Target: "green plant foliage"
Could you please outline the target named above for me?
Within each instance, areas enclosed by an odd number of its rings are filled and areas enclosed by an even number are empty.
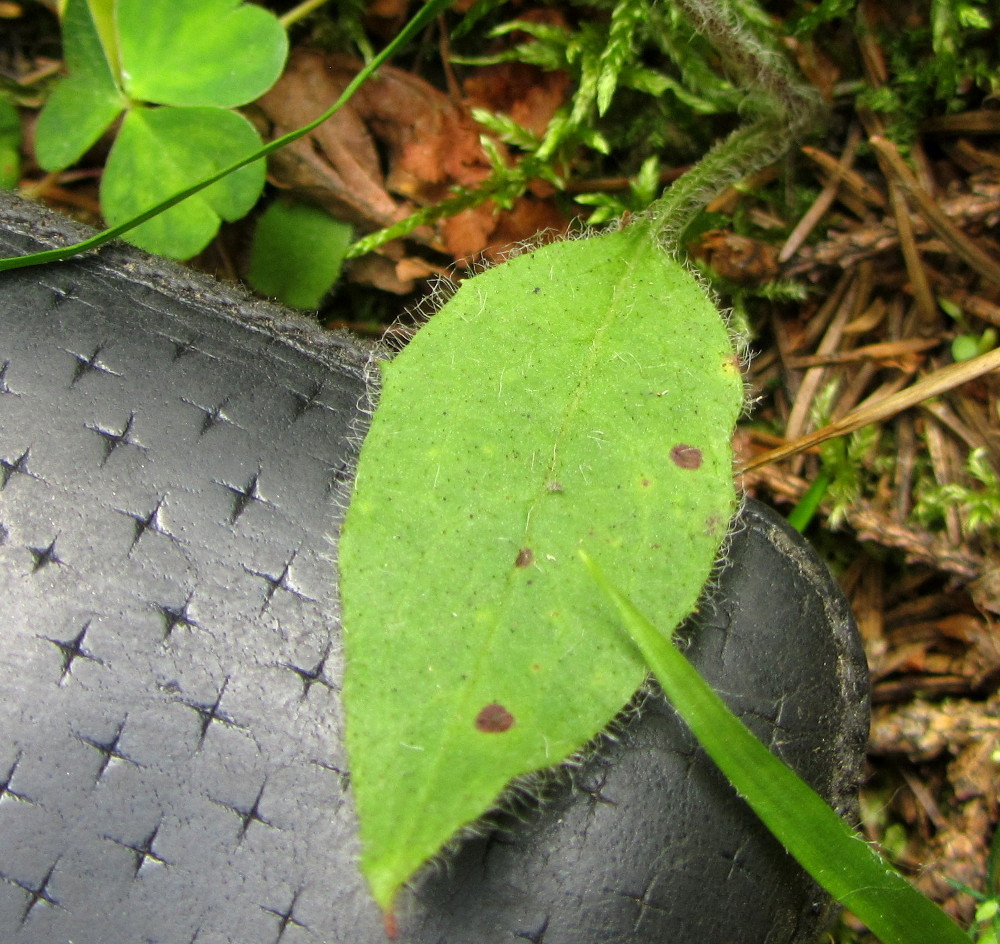
[[[265,93],[280,75],[288,51],[285,33],[277,19],[262,7],[243,3],[239,0],[115,0],[124,90],[132,99],[166,105],[234,107],[248,103]]]
[[[55,89],[39,116],[36,128],[36,158],[43,169],[51,171],[62,169],[78,160],[104,133],[129,103],[116,78],[117,73],[110,60],[112,49],[103,43],[90,7],[85,0],[67,0],[62,17],[63,53],[68,75]]]
[[[277,200],[261,215],[256,228],[247,278],[252,287],[263,294],[274,297],[293,307],[304,309],[317,309],[338,277],[353,231],[350,225],[335,219],[320,209],[304,204]]]
[[[511,20],[492,28],[490,36],[525,35],[527,39],[508,49],[486,56],[453,56],[454,63],[485,65],[514,61],[569,73],[575,85],[570,102],[557,110],[543,134],[537,134],[503,115],[476,108],[474,118],[493,136],[523,152],[514,164],[496,148],[491,137],[484,136],[483,144],[492,165],[489,177],[474,189],[463,188],[436,207],[427,209],[357,244],[359,254],[422,225],[491,199],[506,209],[539,177],[562,189],[569,173],[620,172],[623,165],[638,170],[636,180],[644,185],[650,160],[663,157],[690,159],[710,144],[716,133],[704,117],[722,114],[735,115],[748,96],[720,74],[717,55],[695,28],[682,6],[639,0],[598,0],[597,6],[608,11],[607,22],[586,19],[573,28],[525,20]],[[577,202],[597,207],[590,221],[595,225],[636,207],[637,200],[589,193]],[[478,0],[452,34],[453,40],[468,35],[472,27],[504,5],[504,0]],[[613,150],[606,127],[622,145]],[[626,95],[632,98],[612,110],[611,104]]]
[[[21,134],[21,125],[17,110],[7,95],[0,90],[0,189],[11,189],[17,186],[20,178],[21,163],[20,158]]]
[[[365,441],[340,544],[340,577],[347,665],[343,692],[354,797],[360,820],[363,867],[379,904],[389,909],[400,886],[462,828],[488,810],[513,778],[557,764],[592,739],[625,704],[643,679],[643,663],[610,621],[575,555],[582,541],[629,576],[628,589],[670,627],[690,613],[706,580],[735,506],[729,437],[743,402],[742,380],[725,323],[694,277],[662,252],[645,224],[618,233],[546,246],[469,279],[394,362],[385,363],[380,403]]]
[[[826,484],[821,498],[829,502],[828,520],[833,528],[844,520],[847,513],[863,496],[869,495],[876,486],[880,475],[892,469],[893,456],[881,443],[882,428],[875,423],[864,427],[848,435],[828,440],[820,445],[821,470],[820,477]],[[818,392],[810,412],[811,427],[818,429],[833,421],[833,410],[839,390],[838,382],[831,382]]]
[[[969,360],[993,350],[997,344],[997,331],[991,327],[982,332],[978,337],[973,334],[960,334],[953,339],[951,347],[952,357],[956,362]]]
[[[596,207],[588,219],[588,225],[596,226],[618,217],[627,212],[643,212],[658,195],[660,190],[659,175],[660,160],[654,155],[650,157],[644,162],[639,171],[630,181],[628,191],[620,195],[606,192],[583,193],[574,198],[578,204]]]
[[[963,883],[948,879],[951,885],[970,896],[976,903],[974,919],[969,934],[970,939],[977,944],[1000,944],[1000,828],[994,831],[988,860],[983,892],[976,890]]]
[[[1000,89],[996,65],[996,40],[992,32],[996,15],[996,4],[974,0],[931,0],[927,26],[901,30],[887,21],[885,35],[879,39],[888,52],[891,80],[889,85],[868,90],[859,96],[858,103],[884,113],[888,117],[887,133],[904,146],[919,134],[920,125],[929,115],[956,112],[968,107],[971,93],[976,89],[983,96],[993,97]]]
[[[188,182],[168,198],[154,204],[134,217],[73,244],[24,255],[0,258],[0,271],[22,268],[67,260],[82,253],[95,250],[114,239],[133,233],[140,225],[191,199],[221,181],[310,133],[343,107],[360,87],[375,73],[377,69],[425,28],[451,4],[454,0],[427,0],[391,42],[368,62],[352,80],[333,104],[310,122],[260,147],[196,180]],[[104,35],[105,17],[96,17],[90,21]],[[93,0],[95,6],[105,0]]]
[[[174,194],[193,180],[198,180],[256,150],[261,142],[250,122],[237,112],[211,107],[132,109],[127,113],[105,167],[100,196],[108,224],[119,224]],[[264,166],[259,162],[230,175],[178,207],[152,219],[131,233],[130,242],[152,251],[182,260],[196,253],[214,237],[221,219],[234,220],[243,216],[255,205],[264,184]]]
[[[63,18],[64,55],[70,75],[57,87],[40,114],[36,134],[36,155],[45,170],[60,170],[76,161],[125,113],[121,129],[107,161],[101,187],[102,210],[112,226],[146,210],[184,186],[224,168],[262,147],[258,134],[245,119],[226,109],[249,102],[267,90],[279,76],[287,53],[286,35],[275,17],[260,7],[240,5],[239,0],[76,0],[67,0]],[[132,231],[129,240],[146,249],[177,258],[188,258],[201,250],[214,235],[222,219],[238,219],[254,205],[263,187],[264,169],[259,165],[241,170],[217,188]]]
[[[966,472],[974,484],[966,485],[957,482],[940,485],[919,485],[917,489],[918,498],[912,513],[915,519],[927,526],[941,525],[950,509],[957,508],[970,534],[981,534],[996,538],[1000,533],[1000,479],[984,447],[970,450],[966,465]]]
[[[871,846],[864,842],[811,788],[764,746],[711,688],[664,633],[658,630],[632,601],[630,594],[612,585],[594,560],[582,553],[585,565],[615,610],[667,696],[710,757],[773,834],[822,887],[858,917],[885,944],[968,944],[969,938],[938,906],[916,890]],[[607,556],[592,545],[603,560]]]

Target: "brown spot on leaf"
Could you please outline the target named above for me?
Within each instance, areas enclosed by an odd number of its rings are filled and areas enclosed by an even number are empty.
[[[485,733],[501,733],[510,729],[515,723],[514,716],[502,705],[498,703],[491,703],[482,708],[475,719],[475,726],[478,731]]]
[[[701,450],[696,447],[686,444],[681,443],[676,445],[671,449],[670,454],[671,459],[679,468],[692,470],[700,468],[702,461],[702,455]]]
[[[650,483],[651,484],[649,479],[644,477],[641,481],[641,485],[644,487],[649,487]]]
[[[525,568],[531,566],[534,562],[534,556],[533,551],[529,548],[521,548],[519,551],[515,561],[515,566],[519,568]]]

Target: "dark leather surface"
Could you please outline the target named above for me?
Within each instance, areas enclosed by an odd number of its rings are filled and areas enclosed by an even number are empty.
[[[363,944],[385,940],[382,921],[356,870],[357,847],[338,693],[341,659],[331,540],[356,441],[365,354],[358,344],[172,266],[120,247],[68,264],[0,273],[0,943],[5,944]],[[400,910],[401,940],[428,944],[621,944],[639,942],[783,944],[811,939],[825,902],[706,760],[660,697],[652,694],[584,762],[535,786],[543,801],[525,800],[425,877]],[[814,553],[772,511],[748,502],[709,603],[690,632],[689,655],[756,731],[841,809],[849,808],[868,724],[864,659],[847,608]],[[8,197],[0,199],[0,250],[4,255],[63,239],[72,228]]]

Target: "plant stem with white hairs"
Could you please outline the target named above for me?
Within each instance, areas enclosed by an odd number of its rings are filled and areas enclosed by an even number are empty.
[[[655,235],[667,251],[676,253],[682,233],[704,206],[734,183],[781,158],[795,141],[810,129],[822,124],[823,106],[818,94],[795,76],[787,59],[777,50],[769,47],[753,32],[746,17],[738,11],[738,0],[673,0],[689,18],[694,28],[712,44],[734,80],[748,92],[743,111],[754,116],[752,122],[737,129],[713,148],[649,207],[646,216],[652,221]]]

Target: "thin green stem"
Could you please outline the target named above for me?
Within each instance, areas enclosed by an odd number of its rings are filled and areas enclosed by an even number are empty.
[[[327,0],[303,0],[299,4],[279,17],[279,21],[286,30],[292,25],[310,14],[329,1]]]

